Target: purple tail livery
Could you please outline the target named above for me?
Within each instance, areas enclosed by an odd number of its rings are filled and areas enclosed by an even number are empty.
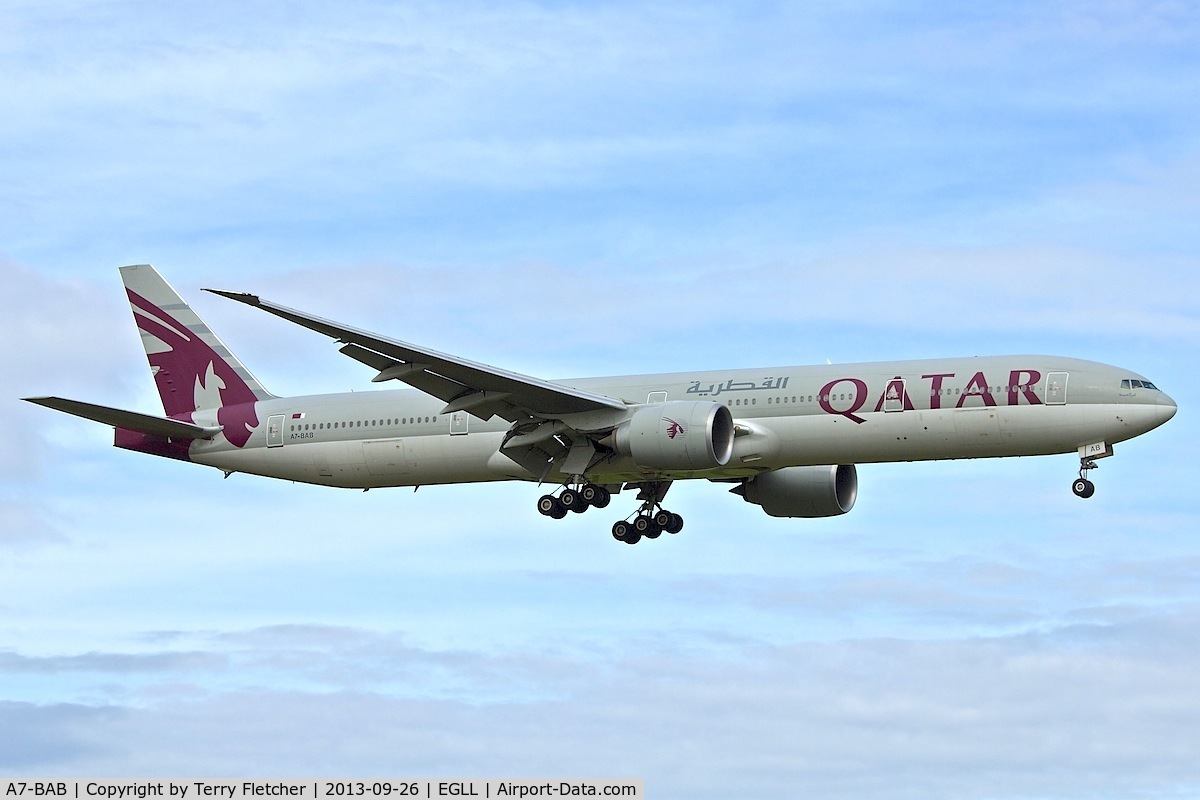
[[[273,398],[151,265],[124,266],[120,270],[138,329],[167,417],[161,417],[56,397],[26,398],[34,403],[114,426],[114,444],[121,448],[189,461],[194,440],[215,440],[222,437],[235,447],[244,448],[259,424],[256,403]]]
[[[222,435],[237,447],[244,447],[259,422],[254,403],[272,397],[151,265],[125,266],[120,270],[131,307],[165,412],[170,418],[203,424],[215,412],[215,422],[222,427]]]

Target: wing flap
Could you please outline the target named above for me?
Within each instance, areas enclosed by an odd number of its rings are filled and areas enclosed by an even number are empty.
[[[86,419],[124,429],[152,435],[178,439],[203,439],[210,438],[223,430],[223,426],[202,426],[167,418],[57,397],[42,397],[22,398],[29,402]]]
[[[394,358],[354,344],[348,344],[339,349],[342,353],[380,372],[371,382],[381,382],[389,380],[400,380],[440,399],[455,397],[471,391],[470,387],[428,371],[430,365],[401,362]]]

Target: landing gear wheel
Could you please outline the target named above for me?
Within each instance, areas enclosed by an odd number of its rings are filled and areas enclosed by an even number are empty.
[[[622,520],[615,523],[612,527],[612,534],[615,540],[624,542],[628,541],[628,537],[632,532],[632,526],[627,522]]]
[[[661,508],[658,512],[653,515],[653,521],[656,527],[665,530],[669,527],[672,521],[673,514]]]
[[[566,509],[560,501],[552,495],[547,494],[539,498],[537,505],[539,513],[555,519],[560,519],[564,517],[566,513]]]
[[[1094,483],[1082,477],[1074,481],[1072,488],[1073,492],[1078,496],[1085,499],[1093,496],[1095,492],[1095,487]]]
[[[1095,492],[1095,486],[1087,477],[1088,471],[1099,468],[1094,458],[1081,458],[1079,476],[1073,483],[1072,487],[1073,493],[1082,498],[1089,498],[1093,496]]]
[[[656,539],[661,534],[662,530],[656,523],[653,517],[645,514],[641,514],[633,520],[633,529],[639,536],[643,536],[650,539]]]
[[[588,505],[579,492],[571,489],[565,489],[559,497],[559,503],[566,509],[578,513],[582,513],[587,510]]]
[[[671,523],[663,528],[670,534],[677,534],[682,530],[684,522],[682,517],[679,514],[671,513]]]
[[[586,484],[578,490],[578,494],[585,503],[590,506],[594,506],[598,497],[598,487],[590,484]]]
[[[599,486],[584,487],[586,492],[587,487],[595,490],[595,498],[589,501],[590,505],[599,508],[605,508],[609,503],[611,499],[611,493],[603,487]]]

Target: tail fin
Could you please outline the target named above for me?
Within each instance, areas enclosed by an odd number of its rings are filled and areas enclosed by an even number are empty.
[[[191,416],[196,411],[250,404],[273,397],[215,335],[151,265],[136,265],[119,268],[142,341],[166,414],[171,417]],[[242,437],[227,425],[226,434],[233,442]]]

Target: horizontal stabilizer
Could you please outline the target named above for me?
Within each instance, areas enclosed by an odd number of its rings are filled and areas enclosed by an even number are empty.
[[[203,439],[210,438],[223,430],[223,426],[202,426],[171,419],[56,397],[35,397],[23,399],[29,402],[90,420],[137,432],[176,439]]]

